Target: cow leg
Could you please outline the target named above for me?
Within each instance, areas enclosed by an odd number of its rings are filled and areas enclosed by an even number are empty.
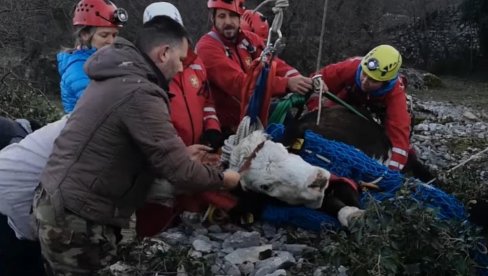
[[[360,207],[359,206],[359,192],[348,184],[342,183],[337,183],[336,186],[335,193],[336,197],[337,197],[348,206]]]
[[[353,220],[363,215],[365,211],[353,206],[345,206],[338,212],[338,216],[337,217],[339,221],[343,226],[348,227],[350,227],[349,226]]]
[[[411,148],[408,153],[408,158],[404,168],[403,167],[402,173],[410,175],[422,181],[423,182],[428,182],[437,177],[430,172],[430,171],[419,159],[414,149],[412,148]],[[441,184],[443,183],[438,183]]]
[[[488,226],[488,219],[486,214],[488,209],[488,201],[487,199],[483,199],[479,198],[481,199],[474,200],[468,203],[467,209],[469,214],[469,215],[468,219],[473,223],[483,227],[486,229]]]
[[[325,199],[324,205],[322,207],[325,212],[336,217],[343,226],[348,227],[352,219],[356,218],[364,213],[364,211],[355,206],[348,206],[342,201],[338,198],[334,196],[330,196]]]
[[[328,214],[335,216],[337,216],[339,210],[346,206],[350,206],[359,207],[359,193],[348,184],[340,182],[338,183],[331,183],[331,186],[326,190],[326,194],[324,200],[321,210],[325,211]]]
[[[250,224],[254,221],[258,220],[261,216],[264,209],[267,204],[273,204],[279,206],[286,205],[282,202],[265,194],[252,191],[244,191],[240,186],[231,192],[238,200],[236,206],[230,210],[228,214],[232,222],[239,224]],[[247,221],[251,214],[252,216],[252,221]]]
[[[324,212],[330,215],[337,217],[338,213],[343,207],[347,206],[344,202],[335,196],[331,193],[324,198],[324,202],[321,208]]]
[[[329,187],[325,197],[324,202],[321,208],[324,211],[328,214],[337,217],[343,226],[348,226],[351,219],[361,215],[364,211],[359,209],[359,193],[348,184],[340,182],[336,183],[333,183],[331,187]]]

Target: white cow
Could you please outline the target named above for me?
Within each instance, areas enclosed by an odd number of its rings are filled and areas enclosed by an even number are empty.
[[[229,169],[241,172],[241,188],[263,193],[292,205],[304,205],[310,208],[319,208],[322,204],[324,197],[324,192],[328,185],[331,174],[326,170],[317,166],[313,166],[303,160],[300,156],[289,153],[285,147],[281,144],[268,140],[268,136],[262,131],[255,131],[241,141],[232,151],[229,164]]]

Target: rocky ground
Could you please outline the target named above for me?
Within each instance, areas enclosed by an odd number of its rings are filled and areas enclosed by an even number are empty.
[[[460,178],[469,178],[473,180],[471,188],[464,191],[476,193],[476,187],[483,192],[488,184],[488,152],[483,152],[488,146],[488,111],[486,107],[488,103],[488,83],[468,81],[455,78],[443,78],[443,85],[434,89],[414,91],[416,122],[412,139],[421,159],[434,171],[455,181]],[[471,159],[465,166],[455,167],[467,159]],[[466,198],[475,196],[467,193],[458,195]]]
[[[325,233],[313,233],[297,229],[278,228],[265,223],[257,223],[247,229],[233,225],[201,225],[199,217],[194,214],[185,214],[182,225],[162,233],[158,236],[141,242],[129,240],[122,246],[121,253],[123,260],[105,270],[102,274],[109,275],[253,275],[257,276],[300,275],[345,275],[362,274],[354,266],[368,265],[367,261],[355,262],[344,259],[338,263],[328,263],[317,257],[324,254],[324,248],[329,248],[325,254],[339,254],[337,248],[329,247],[340,239],[347,239],[347,231],[331,232],[332,238]],[[465,203],[474,197],[479,196],[488,184],[488,152],[475,156],[488,147],[488,113],[485,107],[488,102],[488,84],[448,78],[443,78],[441,87],[425,90],[412,91],[417,124],[414,129],[413,142],[421,159],[434,171],[440,174],[445,183],[442,188],[456,195]],[[383,253],[368,267],[363,270],[370,275],[385,275],[388,270],[414,274],[426,273],[420,261],[407,266],[396,265],[407,261],[404,256],[395,263],[393,253]],[[468,243],[468,239],[456,245],[438,250],[456,250]],[[410,213],[399,219],[410,225],[402,225],[398,222],[398,227],[413,227],[408,221]],[[472,272],[470,267],[455,268],[456,273]],[[425,238],[427,243],[436,243],[435,239],[418,234],[417,239]],[[468,158],[473,158],[466,165],[450,170]],[[391,242],[391,250],[402,251]],[[344,242],[343,250],[352,250]],[[408,207],[407,212],[414,212],[414,208]],[[414,254],[419,255],[421,251],[417,249]],[[444,273],[434,271],[431,275]],[[351,230],[351,235],[359,233]],[[413,221],[418,221],[419,217],[415,217]],[[427,220],[426,225],[433,220]],[[352,259],[354,254],[350,253]]]

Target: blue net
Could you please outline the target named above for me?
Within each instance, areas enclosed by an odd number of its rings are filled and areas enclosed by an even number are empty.
[[[463,204],[453,196],[431,185],[426,184],[416,179],[407,179],[399,172],[390,170],[385,166],[370,158],[360,151],[346,144],[326,139],[310,131],[306,131],[303,145],[300,155],[305,161],[328,170],[336,175],[350,178],[356,181],[372,182],[376,180],[381,192],[373,191],[364,192],[361,196],[361,205],[371,198],[378,201],[393,200],[400,188],[404,185],[409,189],[411,198],[428,207],[436,210],[436,214],[439,219],[451,219],[463,221],[467,218]],[[287,208],[268,206],[264,212],[263,219],[276,224],[286,224],[301,227],[308,230],[317,231],[324,227],[330,229],[341,227],[336,218],[307,208],[299,207],[291,207]],[[479,266],[478,275],[488,275],[488,258],[486,254],[472,251],[470,255]],[[274,141],[281,141],[284,133],[284,126],[279,124],[272,124],[267,127],[267,132]]]
[[[319,231],[322,229],[337,229],[341,226],[338,220],[334,217],[326,214],[322,212],[304,207],[285,206],[276,206],[269,203],[264,209],[261,215],[261,219],[272,224],[281,226],[290,225],[313,231]]]
[[[382,201],[394,198],[406,179],[400,172],[392,170],[353,147],[340,142],[329,140],[311,131],[305,131],[304,142],[300,155],[304,160],[313,165],[321,167],[328,170],[332,173],[339,176],[351,178],[357,182],[375,182],[381,191],[370,191],[361,195],[361,202],[364,203],[367,198],[371,197],[378,201]],[[425,184],[418,180],[415,180],[413,185],[409,186],[413,198],[429,207],[437,210],[437,216],[441,219],[455,219],[464,220],[466,216],[463,204],[454,197],[435,187]],[[280,124],[270,124],[267,129],[267,133],[276,141],[281,141],[284,131],[284,126]]]
[[[453,196],[447,193],[442,190],[431,185],[426,184],[416,179],[413,188],[412,197],[420,202],[422,202],[431,208],[438,210],[437,217],[441,219],[449,219],[466,220],[466,215],[464,205]]]

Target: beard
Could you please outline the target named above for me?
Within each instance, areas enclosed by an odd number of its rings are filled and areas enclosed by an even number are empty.
[[[233,27],[227,27],[222,30],[222,35],[227,39],[234,39],[236,37],[238,29]]]

